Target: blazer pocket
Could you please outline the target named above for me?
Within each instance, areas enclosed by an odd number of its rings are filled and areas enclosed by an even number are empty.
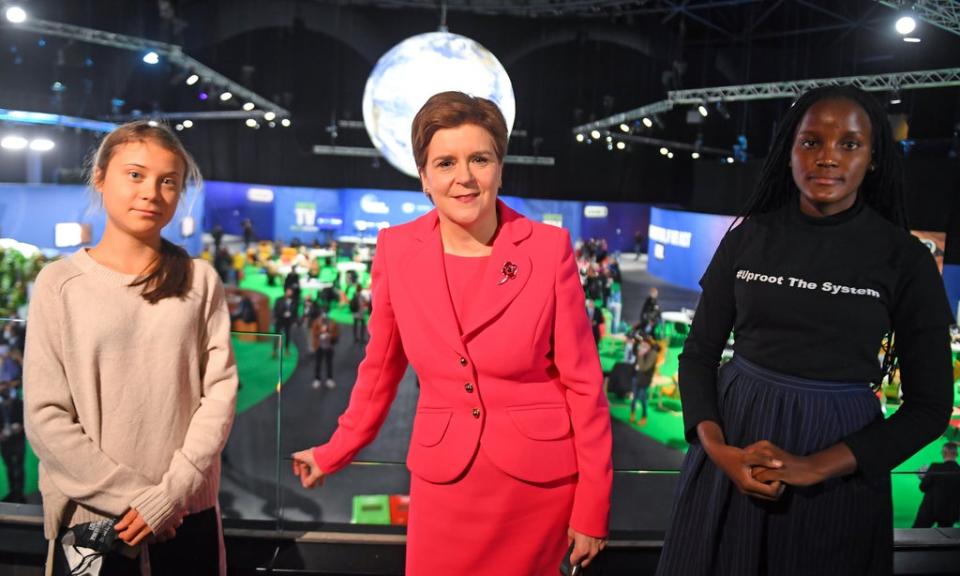
[[[435,410],[428,409],[428,411],[418,411],[415,418],[412,436],[413,441],[422,446],[429,447],[437,445],[442,439],[448,427],[453,412],[445,409]]]
[[[538,405],[507,408],[507,412],[517,429],[525,436],[534,440],[556,440],[566,437],[570,430],[570,419],[565,405],[560,404],[552,405]]]

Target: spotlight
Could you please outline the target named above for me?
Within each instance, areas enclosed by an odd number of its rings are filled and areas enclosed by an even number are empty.
[[[585,138],[583,134],[582,133],[578,133],[575,137],[576,141],[581,143],[583,142]]]
[[[154,120],[150,120],[149,122],[148,120],[148,125],[152,127],[156,127],[160,124],[158,122]]]
[[[200,79],[198,75],[196,74],[191,74],[186,80],[186,85],[191,86],[197,83]]]
[[[664,156],[666,156],[670,153],[669,152],[668,148],[664,147],[661,147],[659,150],[660,154]]]
[[[202,101],[206,101],[209,97],[209,93],[204,90],[201,90],[198,94],[198,99]]]
[[[178,124],[175,125],[175,130],[178,131],[182,131],[184,128],[183,124],[178,123]]]
[[[916,30],[916,20],[912,16],[904,15],[897,20],[895,24],[895,28],[898,33],[905,36]]]
[[[643,117],[642,120],[643,125],[647,128],[651,128],[653,125],[653,121],[648,117]]]
[[[194,124],[191,119],[187,119],[182,122],[183,127],[187,129],[192,128]]]
[[[913,37],[905,36],[903,39],[904,42],[911,43],[919,43],[922,41],[921,38],[917,37]]]
[[[65,92],[67,88],[63,83],[59,81],[55,81],[51,86],[51,91],[55,93],[60,93]]]
[[[269,111],[264,114],[264,119],[269,122],[269,121],[273,121],[276,117],[275,113],[271,111]]]
[[[227,91],[225,91],[220,94],[219,99],[223,102],[229,101],[233,96],[231,92]]]
[[[715,104],[715,107],[718,113],[726,120],[730,120],[730,114],[725,104],[722,100],[718,100]]]
[[[30,150],[41,152],[45,152],[54,149],[55,143],[51,140],[44,138],[38,138],[31,141],[29,145]]]
[[[0,140],[0,148],[11,150],[22,150],[28,146],[28,142],[25,138],[18,136],[6,136]]]
[[[616,144],[616,148],[619,150],[625,150],[626,146],[626,144],[622,141],[618,141]]]
[[[600,130],[593,129],[590,134],[593,139],[595,140],[599,139],[601,135],[599,131]]]
[[[258,124],[256,120],[252,118],[248,118],[245,122],[246,126],[250,128],[255,128],[259,125]]]
[[[667,156],[670,160],[671,159],[674,157],[674,153],[672,152],[668,152]]]
[[[619,127],[620,127],[621,131],[625,133],[629,133],[630,132],[630,128],[627,124],[623,123],[621,123]]]
[[[5,15],[8,21],[14,24],[19,24],[25,22],[27,18],[27,14],[24,9],[18,6],[12,6],[6,9]]]
[[[608,135],[606,138],[606,140],[608,143],[612,142],[612,137]]]
[[[154,65],[159,63],[159,56],[156,52],[152,51],[145,54],[142,59],[146,64]]]
[[[728,157],[727,156],[726,161],[728,164],[733,164],[735,161],[733,157]]]
[[[706,107],[706,106],[702,105],[702,104],[698,106],[698,111],[701,116],[705,118],[708,116],[708,111]]]
[[[242,107],[244,111],[251,111],[255,108],[255,104],[252,102],[246,102]]]
[[[890,100],[890,104],[893,105],[901,104],[902,100],[899,88],[893,92],[893,93]]]
[[[283,118],[281,121],[281,125],[284,127],[289,127],[291,124],[291,120],[287,118]]]
[[[700,156],[699,152],[692,152],[691,157],[691,158],[695,160],[700,158]]]

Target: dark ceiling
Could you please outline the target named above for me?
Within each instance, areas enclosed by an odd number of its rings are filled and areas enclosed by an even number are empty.
[[[656,146],[633,144],[623,152],[575,142],[571,129],[577,125],[663,99],[667,90],[954,67],[960,66],[960,36],[921,23],[922,44],[905,44],[892,29],[896,11],[874,1],[726,0],[646,1],[460,0],[443,3],[414,0],[311,1],[305,0],[72,0],[19,1],[35,18],[138,36],[182,46],[187,54],[292,111],[293,127],[251,130],[240,120],[201,121],[181,135],[210,179],[327,187],[360,186],[417,189],[417,183],[384,163],[365,158],[318,157],[311,153],[313,144],[371,145],[364,129],[339,128],[335,140],[329,127],[339,120],[362,120],[361,101],[366,79],[380,55],[407,37],[437,29],[443,19],[450,31],[473,38],[495,53],[510,74],[517,100],[516,127],[526,134],[511,140],[510,153],[554,156],[554,167],[508,166],[504,191],[525,196],[683,202],[693,184],[694,162],[686,153],[671,161],[659,155]],[[184,72],[165,62],[149,67],[133,52],[21,31],[4,24],[0,30],[0,108],[35,110],[91,118],[107,118],[142,113],[237,109],[242,102],[198,101],[197,88],[184,85]],[[789,104],[786,99],[727,104],[729,119],[715,112],[699,124],[688,124],[685,107],[668,113],[644,136],[730,150],[740,134],[747,137],[750,158],[763,158],[777,119]],[[956,153],[960,113],[960,88],[905,90],[902,103],[889,109],[908,118],[914,155],[944,158]],[[65,133],[50,177],[74,178],[95,135]],[[720,162],[717,155],[706,155],[696,162]],[[66,87],[61,93],[50,90],[58,80]],[[0,180],[7,176],[0,159]]]

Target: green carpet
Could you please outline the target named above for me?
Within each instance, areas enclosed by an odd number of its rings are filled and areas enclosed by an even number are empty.
[[[260,292],[268,296],[271,309],[275,300],[283,295],[283,278],[278,277],[274,286],[268,284],[266,275],[260,268],[249,266],[245,269],[244,278],[240,283],[239,288]],[[336,303],[330,311],[330,316],[336,323],[352,325],[354,320],[347,304]],[[336,279],[336,270],[332,268],[323,268],[320,273],[320,281],[331,281]],[[370,276],[368,272],[364,272],[359,275],[360,286],[368,287],[370,283]],[[303,300],[307,295],[316,300],[318,291],[314,289],[303,289],[301,295]]]

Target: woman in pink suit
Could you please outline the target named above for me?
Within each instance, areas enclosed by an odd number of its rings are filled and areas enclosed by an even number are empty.
[[[328,443],[294,454],[293,471],[308,488],[347,465],[360,449],[372,441],[383,424],[409,360],[419,377],[421,388],[407,461],[412,476],[407,548],[408,576],[473,575],[554,576],[569,544],[573,543],[572,562],[586,565],[605,545],[612,475],[610,421],[596,345],[592,337],[568,231],[528,220],[498,200],[508,128],[494,103],[453,91],[432,96],[415,117],[412,128],[414,152],[423,187],[436,209],[412,222],[380,231],[373,267],[373,313],[369,326],[371,338],[347,409]]]

